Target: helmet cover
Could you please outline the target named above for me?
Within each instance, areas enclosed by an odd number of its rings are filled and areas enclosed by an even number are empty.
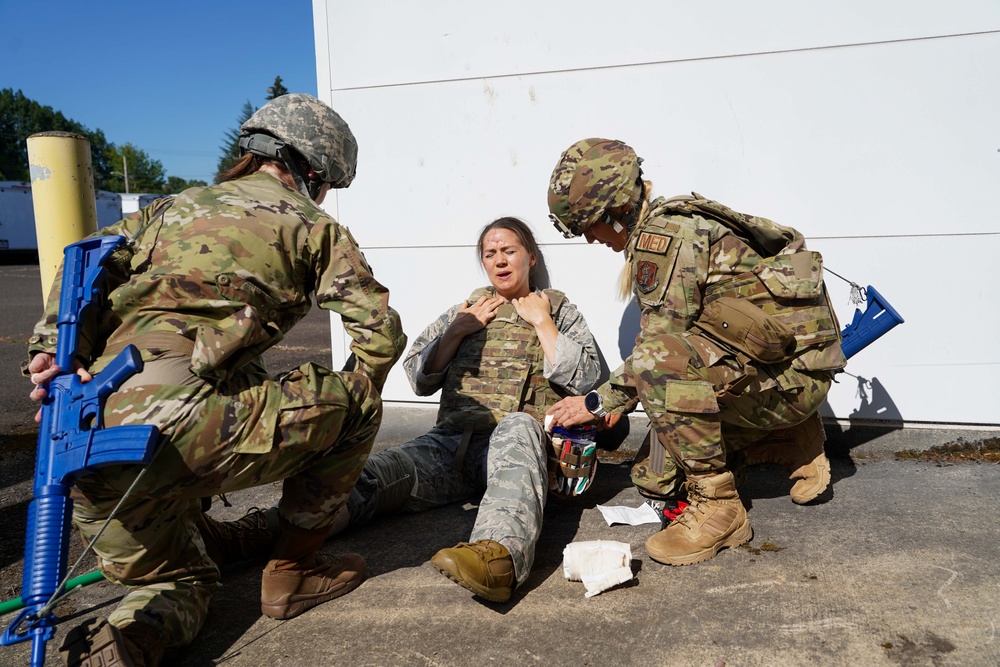
[[[642,161],[631,147],[621,141],[598,138],[589,138],[577,142],[564,151],[552,174],[548,190],[548,205],[551,219],[558,230],[567,238],[581,235],[603,218],[607,209],[620,207],[632,201],[641,173],[640,166]]]
[[[357,159],[357,142],[348,125],[332,108],[316,98],[306,94],[291,93],[280,96],[270,101],[254,113],[241,127],[241,137],[248,137],[257,133],[263,133],[273,136],[293,148],[303,156],[318,179],[329,183],[335,188],[346,188],[355,178]]]

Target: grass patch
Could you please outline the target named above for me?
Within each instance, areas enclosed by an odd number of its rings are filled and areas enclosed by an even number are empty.
[[[975,441],[966,441],[961,438],[955,441],[931,447],[927,450],[902,450],[895,453],[897,460],[914,460],[938,463],[964,463],[968,462],[983,463],[1000,463],[1000,437],[993,437]]]

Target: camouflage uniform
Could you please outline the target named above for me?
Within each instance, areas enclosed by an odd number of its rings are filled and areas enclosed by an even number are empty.
[[[153,460],[95,546],[103,573],[131,589],[109,620],[119,626],[135,621],[164,629],[168,647],[188,644],[199,631],[220,576],[194,523],[203,497],[284,480],[279,513],[291,525],[308,530],[328,526],[351,490],[371,449],[381,418],[380,388],[406,343],[396,312],[388,306],[388,292],[375,279],[351,234],[307,198],[263,172],[218,185],[186,190],[171,200],[161,201],[97,233],[133,237],[148,221],[131,258],[125,257],[101,320],[90,325],[82,356],[97,359],[90,367],[97,372],[128,342],[140,349],[146,366],[107,399],[105,425],[152,424],[165,436]],[[313,293],[320,307],[340,313],[352,340],[356,372],[336,373],[311,363],[275,377],[267,374],[260,356],[308,312]],[[76,481],[74,520],[86,539],[92,539],[141,470],[135,466],[107,466]],[[54,352],[59,291],[54,289],[31,341],[30,352]]]
[[[475,291],[466,302],[454,306],[428,326],[412,346],[404,362],[414,392],[422,397],[443,390],[436,428],[414,440],[377,454],[369,461],[348,504],[353,524],[362,524],[374,517],[387,488],[395,486],[404,495],[388,510],[419,511],[455,502],[484,491],[471,540],[492,539],[502,544],[512,555],[518,582],[523,582],[530,573],[547,493],[547,441],[541,423],[545,410],[561,396],[589,391],[599,377],[600,367],[595,343],[582,314],[557,291],[547,290],[554,322],[559,332],[553,364],[544,358],[533,327],[517,316],[512,304],[504,304],[486,328],[465,338],[448,368],[434,375],[425,371],[436,350],[438,341],[461,309],[483,296],[494,296],[492,287]],[[391,470],[373,459],[394,461]],[[503,341],[496,348],[489,341]]]
[[[598,391],[609,412],[629,411],[641,400],[657,435],[648,457],[633,468],[633,481],[644,495],[667,498],[680,490],[676,464],[686,473],[708,474],[726,467],[727,453],[739,450],[775,431],[813,419],[826,395],[834,373],[845,365],[839,338],[839,328],[823,287],[821,257],[806,250],[804,238],[796,231],[763,218],[742,215],[697,196],[653,200],[632,231],[626,251],[631,263],[633,291],[641,310],[641,330],[632,354]],[[796,344],[791,358],[774,364],[757,363],[717,336],[706,333],[696,326],[705,306],[725,296],[746,299],[793,330]],[[725,219],[737,219],[758,250],[731,230]]]

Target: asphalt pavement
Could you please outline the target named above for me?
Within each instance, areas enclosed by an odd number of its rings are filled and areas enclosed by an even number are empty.
[[[259,614],[260,563],[243,564],[227,570],[203,631],[192,645],[169,662],[174,665],[459,666],[471,665],[620,666],[970,665],[1000,665],[1000,565],[997,551],[1000,535],[1000,466],[945,458],[936,462],[896,458],[902,450],[925,452],[961,437],[969,444],[999,435],[993,430],[900,429],[893,425],[829,422],[827,428],[833,476],[830,488],[814,505],[796,506],[787,496],[791,485],[780,468],[768,465],[751,468],[742,494],[755,532],[751,543],[687,568],[661,565],[647,558],[643,546],[654,526],[608,526],[595,505],[639,506],[641,500],[628,481],[628,462],[644,432],[645,420],[639,415],[631,420],[632,432],[619,451],[604,455],[595,484],[581,499],[549,502],[533,571],[508,604],[485,603],[437,573],[427,562],[438,549],[468,539],[475,517],[475,501],[418,514],[393,517],[330,539],[326,551],[356,551],[368,560],[368,579],[352,593],[288,621],[276,621]],[[27,383],[17,371],[31,327],[41,310],[37,266],[0,266],[5,317],[0,318],[0,457],[0,578],[4,601],[18,594],[35,433]],[[562,564],[567,543],[608,539],[631,545],[631,581],[586,599],[584,584],[565,579]],[[58,609],[61,620],[48,651],[47,665],[59,665],[55,652],[66,632],[86,618],[108,614],[122,594],[121,587],[105,581],[79,590]],[[267,359],[273,369],[328,359],[329,328],[326,314],[315,311]],[[434,409],[388,404],[376,450],[423,433],[434,421]],[[211,513],[220,518],[237,518],[250,507],[271,505],[281,493],[277,484],[230,495],[228,508],[216,499]],[[29,665],[29,643],[0,648],[0,665]],[[3,628],[14,616],[0,617]]]

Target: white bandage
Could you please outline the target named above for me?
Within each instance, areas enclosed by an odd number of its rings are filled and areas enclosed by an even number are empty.
[[[565,547],[563,568],[565,577],[571,581],[582,581],[586,589],[585,597],[592,597],[612,587],[629,581],[633,576],[631,565],[632,558],[630,544],[614,541],[599,540],[571,543]]]

